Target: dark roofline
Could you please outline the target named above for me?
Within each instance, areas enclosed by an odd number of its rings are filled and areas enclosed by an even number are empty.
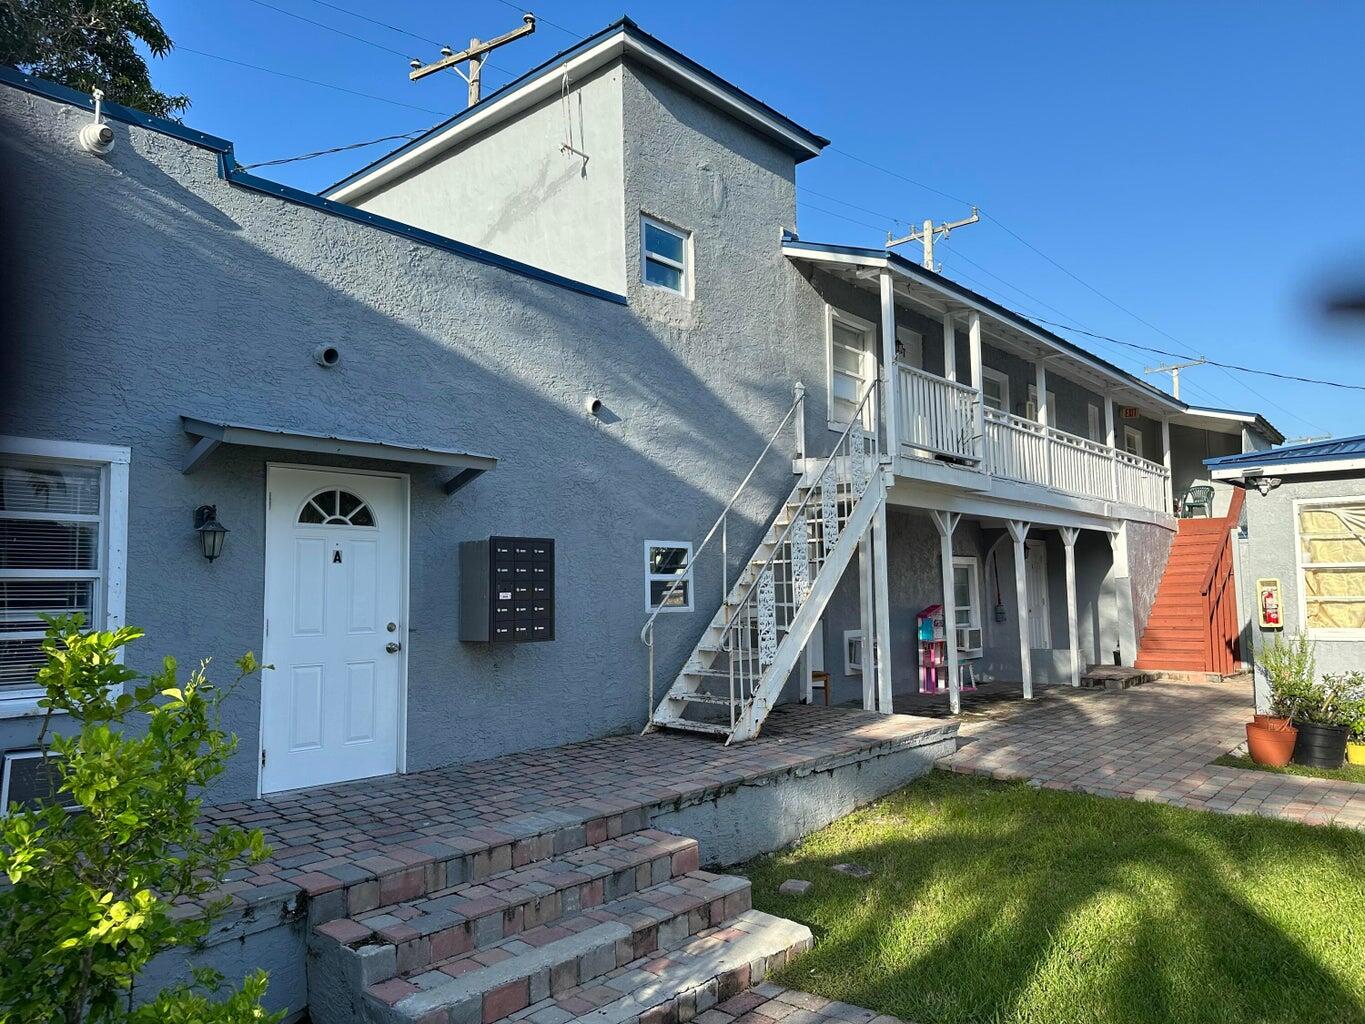
[[[236,163],[231,141],[187,127],[179,122],[150,115],[135,109],[104,100],[101,110],[105,117],[174,138],[217,154],[219,176],[230,184],[351,221],[529,279],[618,304],[626,304],[626,297],[477,247],[324,198],[315,194],[251,174]],[[0,83],[43,98],[93,112],[93,98],[68,87],[26,74],[12,67],[0,65]]]
[[[379,167],[391,162],[488,107],[510,93],[585,52],[611,36],[623,31],[654,47],[744,103],[760,109],[795,134],[805,137],[810,147],[819,151],[831,141],[813,132],[639,27],[631,18],[624,16],[611,24],[552,56],[535,67],[484,97],[477,103],[437,124],[414,139],[375,159],[323,189],[320,194],[327,195],[352,183]],[[806,153],[801,159],[807,158],[812,154]]]
[[[1281,444],[1285,439],[1285,435],[1260,413],[1250,411],[1230,409],[1210,406],[1198,406],[1190,405],[1187,411],[1192,414],[1198,414],[1202,412],[1219,413],[1240,417],[1252,421],[1254,425],[1261,433],[1275,444]]]
[[[1351,437],[1310,442],[1268,450],[1235,454],[1204,460],[1204,465],[1212,469],[1230,469],[1243,466],[1256,467],[1292,466],[1300,464],[1365,459],[1365,434]]]
[[[1166,404],[1177,406],[1184,412],[1191,408],[1181,401],[1052,331],[1035,323],[1021,314],[949,278],[921,266],[890,250],[806,241],[788,233],[783,240],[783,244],[790,247],[811,249],[815,253],[825,252],[875,260],[885,259],[899,270],[934,285],[955,292],[959,297],[986,308],[1002,319],[1012,322],[1022,329],[1039,335],[1073,353],[1101,366],[1124,379],[1142,391]]]

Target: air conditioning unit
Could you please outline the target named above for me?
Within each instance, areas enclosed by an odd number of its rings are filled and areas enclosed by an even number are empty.
[[[982,631],[980,627],[956,627],[956,646],[959,651],[966,652],[979,652],[982,648]]]
[[[75,796],[69,792],[57,792],[60,777],[51,754],[46,760],[38,749],[5,753],[3,764],[3,771],[0,775],[0,816],[4,816],[12,802],[28,808],[54,802],[69,809],[77,805]]]

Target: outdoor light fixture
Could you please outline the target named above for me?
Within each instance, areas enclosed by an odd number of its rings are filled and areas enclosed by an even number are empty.
[[[216,517],[216,506],[208,505],[201,505],[194,512],[194,527],[199,535],[204,556],[211,562],[221,554],[227,529],[219,523]]]

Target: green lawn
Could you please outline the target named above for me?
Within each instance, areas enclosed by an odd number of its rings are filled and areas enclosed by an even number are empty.
[[[1365,765],[1344,764],[1342,768],[1334,770],[1308,767],[1292,764],[1282,767],[1274,767],[1257,764],[1248,756],[1222,755],[1213,762],[1219,765],[1283,774],[1313,777],[1365,784]]]
[[[785,984],[924,1024],[947,1022],[1161,1022],[1237,1024],[1365,1021],[1365,834],[1065,793],[937,772],[808,838],[800,846],[749,863],[757,908],[809,924],[816,936],[816,948],[777,977]],[[782,896],[776,890],[789,877],[816,883],[806,896]],[[875,872],[866,882],[829,869],[850,860]]]

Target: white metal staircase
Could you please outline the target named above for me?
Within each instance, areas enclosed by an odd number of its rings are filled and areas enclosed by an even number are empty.
[[[728,514],[787,423],[795,416],[800,434],[803,397],[799,387],[793,406],[726,508],[695,551],[693,565],[713,539],[720,537],[725,599],[656,709],[654,705],[654,633],[658,611],[651,615],[640,635],[649,649],[650,727],[672,728],[725,736],[727,743],[756,737],[807,645],[828,602],[885,496],[885,483],[878,465],[876,434],[863,430],[864,411],[869,407],[871,386],[829,456],[803,475],[778,512],[756,550],[731,587],[728,583]],[[680,579],[664,594],[664,603],[680,583]]]

